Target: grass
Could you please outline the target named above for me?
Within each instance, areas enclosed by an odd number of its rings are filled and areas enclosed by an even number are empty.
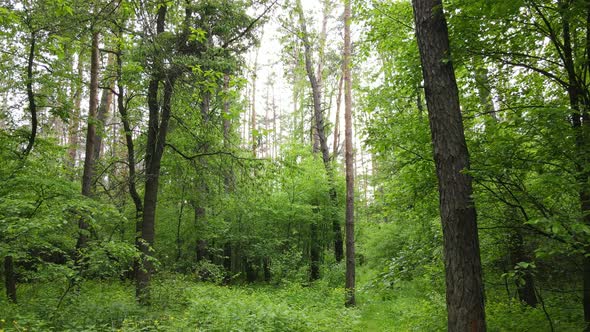
[[[363,331],[446,331],[445,299],[441,291],[435,291],[428,280],[414,280],[389,290],[372,288],[362,281],[357,293],[358,307],[350,309],[343,306],[344,295],[343,289],[331,287],[324,280],[307,287],[297,284],[278,286],[267,285],[223,286],[195,282],[181,275],[162,275],[154,281],[152,293],[152,305],[148,307],[138,306],[134,300],[133,284],[116,281],[86,281],[77,289],[68,293],[59,305],[64,288],[57,284],[24,284],[19,287],[19,305],[9,305],[4,298],[0,298],[0,331]],[[525,308],[517,303],[496,298],[491,294],[486,307],[489,331],[550,331],[544,312],[540,309]],[[572,331],[581,330],[581,314],[573,314],[554,306],[550,311],[556,331]]]

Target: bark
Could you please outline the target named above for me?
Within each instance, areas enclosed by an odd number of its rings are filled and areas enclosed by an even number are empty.
[[[341,106],[342,90],[344,77],[341,75],[338,86],[338,92],[336,100],[336,110],[334,130],[333,151],[333,158],[336,159],[339,153],[340,135],[340,110]]]
[[[202,200],[199,198],[197,202],[195,202],[194,213],[195,223],[198,228],[204,228],[205,224],[206,212],[205,208],[199,205],[203,204]],[[207,240],[201,238],[197,240],[196,251],[196,260],[199,261],[203,260],[208,259],[208,245]],[[201,197],[203,197],[206,195],[202,194]],[[200,188],[199,191],[204,189]]]
[[[74,102],[74,109],[72,110],[72,114],[70,118],[69,136],[68,141],[69,147],[68,152],[73,166],[76,166],[78,146],[79,144],[78,136],[80,117],[81,102],[82,96],[82,84],[79,82],[77,82],[72,85],[73,94],[72,98]],[[82,82],[83,72],[82,52],[81,51],[78,57],[77,70],[77,74],[76,79]]]
[[[324,118],[321,99],[321,89],[313,69],[311,44],[308,36],[306,22],[300,0],[297,0],[296,6],[300,19],[300,25],[302,32],[301,37],[303,41],[305,65],[306,72],[311,86],[312,92],[314,123],[318,136],[322,158],[330,184],[330,193],[331,203],[334,207],[332,215],[332,226],[334,242],[334,252],[336,261],[339,262],[342,260],[344,251],[341,227],[335,211],[337,204],[337,194],[334,182],[334,176],[329,153],[325,131]]]
[[[554,38],[552,41],[555,47],[563,53],[563,64],[568,77],[568,82],[567,91],[572,111],[571,120],[572,127],[574,131],[577,157],[577,181],[579,185],[578,193],[583,222],[590,226],[590,188],[588,184],[590,177],[590,173],[587,169],[587,166],[590,162],[590,135],[588,125],[589,121],[590,101],[590,97],[584,83],[579,81],[574,60],[569,19],[567,12],[572,9],[570,7],[570,2],[563,1],[559,1],[558,5],[562,14],[563,26],[563,44]],[[586,326],[585,331],[590,331],[590,260],[587,256],[590,252],[590,247],[587,247],[582,258],[583,262],[582,272],[583,286],[583,304],[584,318]],[[590,31],[587,31],[586,39],[586,47],[590,47]],[[588,20],[587,24],[590,24],[590,3],[587,8]],[[590,63],[590,55],[586,48],[587,63]]]
[[[590,135],[588,126],[589,122],[590,101],[590,97],[584,83],[579,81],[576,72],[572,47],[570,27],[567,15],[565,13],[568,9],[569,3],[560,0],[559,5],[563,12],[563,55],[564,64],[568,77],[568,94],[570,101],[570,106],[573,112],[572,117],[572,125],[575,135],[576,151],[578,159],[577,166],[577,181],[579,184],[579,190],[578,194],[580,202],[580,207],[583,221],[586,225],[590,225],[590,188],[588,182],[590,178],[590,173],[587,169],[587,165],[590,164]],[[585,253],[582,258],[583,262],[583,300],[584,321],[586,325],[585,331],[590,331],[590,258],[586,255],[590,255],[590,246],[586,248]],[[588,30],[586,44],[590,46],[590,33]],[[590,24],[590,3],[588,9],[588,24]],[[586,55],[590,64],[590,55],[587,48]],[[558,48],[558,41],[553,41]]]
[[[446,298],[448,314],[448,331],[485,331],[484,290],[482,281],[476,213],[472,197],[472,178],[464,171],[469,169],[469,157],[463,129],[457,86],[450,54],[448,31],[441,0],[413,0],[414,15],[418,44],[422,62],[422,68],[431,133],[434,149],[434,157],[438,181],[440,210],[444,243],[444,258],[446,281]]]
[[[584,319],[586,324],[585,331],[590,331],[590,257],[583,256],[583,297]],[[585,252],[589,252],[588,248]]]
[[[223,146],[226,152],[230,150],[231,136],[232,128],[230,118],[230,112],[229,89],[230,78],[229,74],[224,74],[224,80],[223,87],[225,99],[223,103],[223,111],[225,115],[223,118]],[[230,165],[227,165],[224,174],[224,193],[229,194],[233,191],[234,183],[234,174]],[[223,253],[224,257],[223,261],[223,265],[226,271],[231,271],[232,251],[232,245],[229,239],[224,245]],[[225,221],[229,223],[229,220]]]
[[[195,226],[202,229],[206,228],[206,197],[208,196],[209,188],[203,176],[199,176],[195,181],[197,198],[194,202],[194,214]],[[211,93],[207,92],[203,92],[200,108],[203,125],[206,129],[209,125],[210,119],[209,115],[211,99]],[[208,259],[208,241],[202,237],[205,236],[201,234],[201,238],[197,239],[196,256],[197,261],[200,261],[204,259]],[[200,159],[199,162],[203,170],[208,168],[208,163],[206,159]],[[209,142],[205,142],[203,145],[203,153],[209,152]],[[200,233],[205,234],[205,232]]]
[[[345,99],[345,154],[346,176],[346,209],[345,216],[346,238],[346,278],[345,282],[346,296],[346,306],[353,306],[356,304],[355,297],[355,251],[354,228],[354,164],[352,126],[352,88],[351,65],[351,34],[350,30],[351,12],[351,0],[345,0],[344,21],[345,32],[344,33],[344,52],[343,75],[345,87],[344,91]]]
[[[318,227],[316,221],[312,221],[310,225],[310,239],[311,243],[310,244],[310,281],[314,281],[320,278],[320,248],[318,236]],[[315,208],[313,213],[318,213],[317,208]]]
[[[93,32],[92,38],[91,57],[90,80],[90,89],[88,119],[86,142],[85,157],[82,181],[82,195],[91,197],[93,193],[93,182],[95,175],[95,163],[94,154],[96,134],[96,116],[98,103],[97,99],[98,95],[98,78],[99,56],[99,32]],[[79,233],[77,245],[77,249],[85,248],[87,246],[88,236],[87,234],[89,226],[83,218],[79,219]]]
[[[37,108],[35,100],[35,95],[33,89],[33,72],[36,42],[36,35],[34,30],[30,37],[29,53],[27,61],[27,80],[26,85],[27,95],[29,106],[29,112],[31,116],[31,133],[30,133],[27,145],[24,151],[25,156],[29,154],[33,147],[35,142],[38,127]]]
[[[181,229],[183,217],[184,208],[185,204],[185,187],[183,184],[182,189],[180,207],[177,221],[176,238],[176,257],[175,261],[178,263],[179,262],[182,255],[182,243],[183,243],[181,235]]]
[[[229,92],[229,88],[230,78],[229,74],[224,74],[223,89],[224,93],[223,112],[225,116],[223,118],[223,137],[224,149],[228,149],[230,145],[231,124],[230,117],[231,116],[230,109],[230,102],[228,96]]]
[[[14,262],[12,256],[9,255],[4,257],[4,267],[5,281],[6,295],[8,300],[13,303],[17,303],[16,282],[16,275],[14,271]]]
[[[476,65],[475,70],[475,81],[478,92],[478,96],[481,104],[485,113],[489,114],[491,118],[495,122],[499,122],[499,118],[493,104],[487,68],[481,65]]]
[[[528,270],[522,271],[522,280],[516,283],[518,297],[521,302],[532,307],[536,307],[538,303],[538,300],[536,295],[533,274]],[[522,234],[520,228],[514,228],[512,231],[510,245],[510,256],[512,268],[514,268],[518,263],[530,261],[530,257],[526,254],[524,239]]]
[[[147,142],[146,146],[145,167],[146,176],[144,193],[143,212],[141,227],[141,237],[138,244],[141,252],[141,266],[135,270],[136,284],[136,297],[141,304],[149,304],[150,300],[149,288],[153,269],[153,265],[150,258],[155,236],[155,223],[161,160],[164,151],[170,116],[172,98],[176,76],[171,73],[165,73],[162,67],[162,59],[156,59],[149,84],[147,96],[149,113]],[[161,5],[158,9],[156,30],[158,35],[164,33],[167,10],[167,5]],[[158,101],[159,85],[162,81],[163,85],[161,107]]]
[[[256,114],[256,85],[258,65],[258,59],[259,49],[257,49],[255,57],[255,62],[253,71],[252,84],[252,94],[251,117],[251,126],[252,134],[251,132],[252,140],[252,151],[255,158],[257,154],[258,140],[258,136],[256,132],[257,131]]]
[[[141,231],[141,223],[143,212],[143,204],[140,196],[137,190],[136,185],[137,177],[136,173],[135,150],[133,139],[133,132],[129,121],[129,117],[124,98],[125,96],[125,91],[121,81],[122,77],[122,60],[120,52],[117,55],[117,83],[118,92],[117,105],[123,127],[127,151],[128,175],[127,183],[129,192],[135,207],[136,213],[136,231],[139,235]]]
[[[110,108],[112,103],[113,98],[114,78],[108,77],[106,81],[107,83],[107,88],[103,89],[102,92],[99,106],[97,111],[96,122],[96,130],[94,150],[94,160],[98,161],[102,152],[103,148],[103,138],[105,135],[105,125]],[[113,53],[109,53],[107,63],[107,74],[109,69],[113,67],[115,61],[115,57]]]

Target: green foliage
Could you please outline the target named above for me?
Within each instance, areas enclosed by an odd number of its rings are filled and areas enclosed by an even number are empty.
[[[197,329],[208,331],[324,331],[352,329],[358,318],[358,310],[344,308],[341,304],[344,297],[343,290],[324,287],[304,288],[294,285],[285,288],[263,287],[243,287],[235,288],[193,283],[180,276],[168,276],[156,280],[153,289],[153,303],[150,309],[138,307],[131,295],[131,284],[96,282],[84,282],[76,293],[69,293],[60,307],[56,308],[59,289],[50,284],[24,286],[21,290],[23,301],[21,305],[10,305],[0,301],[2,324],[0,328],[9,331],[26,329],[32,331],[53,329],[63,331],[181,331]]]

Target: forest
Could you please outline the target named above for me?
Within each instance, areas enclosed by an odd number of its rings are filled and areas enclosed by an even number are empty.
[[[590,331],[590,0],[0,0],[0,281],[0,331]]]

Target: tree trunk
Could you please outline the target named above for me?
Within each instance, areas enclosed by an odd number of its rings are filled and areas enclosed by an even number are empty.
[[[144,193],[143,214],[141,226],[141,237],[138,245],[141,252],[140,266],[135,270],[136,284],[136,297],[140,304],[150,304],[150,293],[149,288],[153,269],[153,265],[150,258],[155,236],[155,223],[161,160],[164,151],[170,116],[173,91],[176,77],[162,72],[161,65],[162,59],[159,59],[149,83],[147,96],[149,112],[147,143],[146,145],[145,168],[146,177]],[[164,33],[167,5],[161,5],[158,9],[156,30],[158,35]],[[163,93],[161,107],[158,101],[159,82],[163,82]]]
[[[83,75],[83,71],[82,52],[80,52],[78,58],[77,69],[77,73],[76,80],[80,80],[75,83],[73,83],[72,87],[73,93],[72,98],[74,102],[74,106],[73,111],[70,117],[70,122],[68,144],[69,145],[68,152],[72,163],[72,167],[76,165],[78,148],[79,141],[78,136],[79,127],[81,110],[82,88],[82,84],[81,83]]]
[[[590,164],[590,138],[589,125],[590,97],[584,82],[580,82],[579,77],[576,72],[569,19],[566,13],[570,10],[570,2],[563,1],[559,1],[558,6],[562,15],[563,25],[562,29],[563,43],[556,39],[552,39],[553,44],[557,50],[562,52],[563,65],[566,71],[568,78],[568,82],[567,91],[572,112],[571,119],[571,124],[574,132],[577,162],[576,167],[577,174],[576,179],[579,185],[578,194],[582,216],[582,220],[586,225],[590,225],[590,187],[587,182],[590,178],[590,173],[587,169],[587,165]],[[583,271],[582,275],[583,283],[583,302],[584,318],[586,326],[585,331],[590,331],[590,259],[586,256],[590,254],[590,247],[587,247],[582,258],[583,262]],[[586,61],[590,64],[590,54],[588,54],[590,46],[590,25],[587,30],[586,41]],[[588,4],[587,11],[587,24],[590,24],[590,4]]]
[[[525,304],[532,307],[536,307],[538,303],[538,300],[536,295],[533,274],[528,270],[522,271],[522,280],[518,281],[516,286],[519,300]],[[520,228],[513,228],[510,244],[510,254],[512,269],[520,262],[528,262],[530,259],[526,253],[524,244],[524,240]]]
[[[177,222],[176,237],[176,255],[175,262],[177,263],[179,262],[182,255],[182,243],[183,243],[181,235],[181,229],[183,217],[184,208],[185,204],[185,187],[183,183],[182,190],[181,199]]]
[[[253,155],[255,158],[257,154],[258,140],[257,128],[256,117],[256,85],[258,65],[258,61],[259,49],[257,49],[255,57],[255,61],[253,70],[252,85],[252,94],[251,117],[251,125],[252,149]]]
[[[352,124],[352,88],[351,65],[351,34],[350,30],[351,18],[351,0],[344,0],[345,4],[344,15],[344,50],[343,73],[345,87],[344,91],[345,99],[345,154],[346,176],[346,211],[345,216],[346,238],[346,278],[345,282],[346,298],[345,306],[353,306],[356,304],[355,299],[355,252],[354,229],[354,162],[353,147]]]
[[[14,262],[12,256],[9,255],[4,257],[4,267],[5,281],[6,295],[8,300],[13,303],[17,303],[16,282],[16,275],[14,271]]]
[[[344,77],[341,76],[339,81],[338,88],[338,92],[336,100],[336,110],[334,130],[333,145],[333,157],[336,161],[339,151],[340,137],[340,110],[341,106],[342,90]]]
[[[310,281],[314,281],[320,279],[320,248],[318,236],[318,228],[317,223],[314,219],[310,224]],[[318,213],[317,208],[314,208],[314,214]]]
[[[31,117],[31,133],[30,133],[27,145],[24,151],[24,156],[28,155],[32,149],[34,145],[38,127],[37,108],[35,100],[35,95],[33,89],[33,72],[36,42],[36,35],[34,30],[30,37],[29,53],[27,61],[27,80],[26,84],[27,94],[29,106],[29,110]]]
[[[208,196],[209,188],[205,179],[203,176],[199,176],[195,182],[197,196],[194,202],[194,215],[195,225],[197,228],[202,230],[206,228],[206,197]],[[211,96],[211,92],[202,92],[202,100],[200,108],[203,125],[207,127],[210,121],[209,112],[210,112]],[[205,232],[201,232],[201,236],[197,239],[196,252],[196,258],[198,262],[204,259],[208,259],[208,243],[204,236]],[[206,159],[200,159],[198,161],[204,170],[208,168],[208,163]],[[204,142],[202,150],[204,154],[209,152],[209,142]]]
[[[201,198],[205,196],[203,193],[199,198],[194,205],[194,215],[195,223],[197,228],[204,228],[205,224],[206,212],[205,208],[200,205],[204,203]],[[196,252],[196,260],[199,261],[203,260],[208,259],[208,251],[207,247],[208,245],[207,240],[203,238],[203,235],[201,235],[201,238],[197,239]],[[199,191],[203,190],[201,187]]]
[[[98,161],[102,152],[103,148],[102,144],[105,133],[105,125],[107,118],[111,105],[113,98],[114,78],[107,78],[107,88],[103,89],[97,113],[96,120],[97,118],[96,125],[97,125],[94,149],[94,160]],[[107,71],[113,67],[115,61],[115,57],[113,53],[109,53],[107,63]]]
[[[303,11],[301,4],[301,0],[297,0],[296,6],[300,17],[300,25],[302,32],[302,38],[304,46],[305,69],[311,86],[314,114],[313,120],[318,136],[322,158],[326,171],[330,185],[330,193],[331,203],[334,211],[331,216],[334,242],[334,252],[336,261],[339,262],[343,259],[343,246],[342,233],[339,220],[336,213],[337,199],[337,194],[334,181],[334,176],[329,153],[325,131],[324,117],[322,107],[320,86],[313,70],[312,59],[312,52]]]
[[[127,183],[129,192],[134,204],[136,212],[136,243],[139,248],[138,238],[141,231],[141,222],[143,214],[143,204],[140,196],[136,188],[136,183],[137,179],[136,172],[135,151],[133,139],[133,132],[129,120],[129,116],[125,104],[125,91],[121,81],[122,79],[122,62],[121,53],[120,49],[117,58],[117,82],[118,92],[117,105],[123,126],[124,133],[127,151],[128,175]]]
[[[95,165],[94,154],[96,134],[96,128],[95,126],[96,120],[98,89],[99,46],[99,32],[93,32],[92,39],[91,56],[89,110],[88,114],[85,156],[84,167],[82,181],[82,196],[91,197],[93,193],[93,180],[95,176]],[[83,218],[79,219],[79,235],[77,245],[77,249],[81,249],[86,247],[88,238],[87,234],[89,226]]]
[[[413,0],[414,15],[418,44],[421,57],[429,119],[434,150],[434,157],[438,181],[440,209],[444,243],[444,257],[446,280],[446,298],[448,314],[448,331],[485,331],[484,290],[482,281],[476,213],[472,197],[472,178],[464,171],[469,169],[469,157],[463,129],[458,93],[453,66],[451,61],[447,26],[441,0]]]

